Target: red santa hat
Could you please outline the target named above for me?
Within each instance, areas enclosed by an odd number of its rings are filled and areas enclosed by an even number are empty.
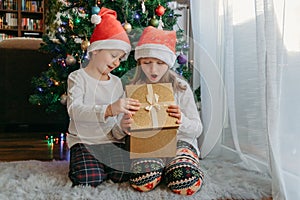
[[[135,59],[138,60],[139,58],[150,57],[156,58],[161,60],[165,62],[170,67],[171,67],[175,64],[176,58],[176,54],[175,50],[176,44],[176,33],[175,31],[171,31],[163,30],[152,27],[154,26],[149,26],[144,29],[144,30],[135,49]]]
[[[126,59],[131,50],[131,48],[130,41],[126,32],[121,24],[117,19],[117,15],[115,11],[104,7],[102,7],[97,15],[96,14],[92,16],[91,21],[92,23],[96,24],[94,31],[90,39],[90,44],[88,48],[87,47],[87,52],[90,52],[95,50],[104,49],[119,49],[125,51],[126,55]]]

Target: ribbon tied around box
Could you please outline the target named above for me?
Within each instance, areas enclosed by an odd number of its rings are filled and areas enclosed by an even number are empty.
[[[146,106],[145,109],[146,110],[151,112],[152,121],[153,123],[153,127],[156,128],[158,127],[158,121],[157,114],[156,110],[155,109],[159,110],[160,110],[160,106],[158,102],[159,98],[159,95],[153,92],[153,89],[151,84],[147,84],[147,88],[148,94],[147,93],[146,98],[147,102],[151,105]],[[154,109],[152,108],[156,108]]]
[[[149,111],[151,114],[152,121],[153,125],[153,128],[158,128],[159,126],[157,113],[160,109],[161,111],[161,107],[164,107],[169,105],[174,102],[159,102],[159,95],[155,93],[154,93],[153,89],[152,84],[147,84],[147,90],[148,94],[146,95],[146,99],[148,104],[149,105],[145,106],[145,110]]]

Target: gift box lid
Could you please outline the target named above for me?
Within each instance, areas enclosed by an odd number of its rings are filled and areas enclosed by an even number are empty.
[[[175,104],[173,88],[171,83],[157,83],[155,84],[128,85],[126,87],[126,93],[127,97],[133,98],[139,100],[141,104],[140,110],[133,115],[134,122],[131,127],[131,131],[140,130],[170,128],[178,128],[179,125],[176,122],[177,118],[169,116],[168,112],[166,111],[169,105],[173,105]]]

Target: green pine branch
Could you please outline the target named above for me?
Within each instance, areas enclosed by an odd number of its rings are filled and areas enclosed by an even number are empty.
[[[62,102],[62,96],[66,94],[67,86],[67,78],[70,73],[80,68],[85,59],[86,52],[81,45],[89,40],[95,26],[90,21],[92,13],[92,9],[95,5],[95,0],[69,0],[67,4],[64,4],[60,1],[59,0],[48,1],[47,14],[45,21],[48,27],[47,35],[43,36],[44,45],[40,49],[40,50],[53,56],[52,60],[49,64],[49,68],[38,76],[32,78],[32,93],[29,97],[29,102],[40,107],[48,113],[56,113],[66,115],[65,102]],[[97,6],[101,7],[103,6],[117,11],[118,20],[122,23],[130,23],[132,30],[128,31],[128,35],[134,48],[144,28],[150,25],[154,25],[152,19],[160,20],[160,17],[156,15],[155,10],[159,4],[166,9],[164,15],[161,17],[164,24],[164,29],[171,31],[176,24],[177,20],[180,15],[175,14],[168,6],[168,0],[145,0],[146,11],[142,12],[141,1],[135,0],[101,0]],[[132,50],[126,62],[122,62],[120,66],[111,73],[123,78],[124,83],[129,81],[132,74],[126,73],[137,66],[134,57],[134,53]],[[183,29],[176,32],[178,41],[177,46],[177,52],[189,53],[187,48]],[[178,67],[177,71],[181,74],[188,80],[190,79],[192,74],[187,64],[183,64]],[[68,63],[67,56],[71,56],[75,59],[75,63]],[[57,11],[61,13],[60,18],[57,24],[56,15]]]

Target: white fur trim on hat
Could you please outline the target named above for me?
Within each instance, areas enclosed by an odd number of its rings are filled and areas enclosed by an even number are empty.
[[[126,60],[131,50],[131,45],[126,42],[125,42],[121,40],[107,39],[109,40],[99,40],[94,42],[88,46],[87,51],[88,53],[95,50],[106,49],[114,49],[123,50],[126,54],[122,60]]]
[[[140,58],[150,57],[159,59],[164,62],[170,67],[172,67],[175,63],[176,59],[176,55],[170,49],[164,45],[156,44],[144,44],[140,46],[138,46],[136,47],[135,52],[135,59],[137,60]]]

